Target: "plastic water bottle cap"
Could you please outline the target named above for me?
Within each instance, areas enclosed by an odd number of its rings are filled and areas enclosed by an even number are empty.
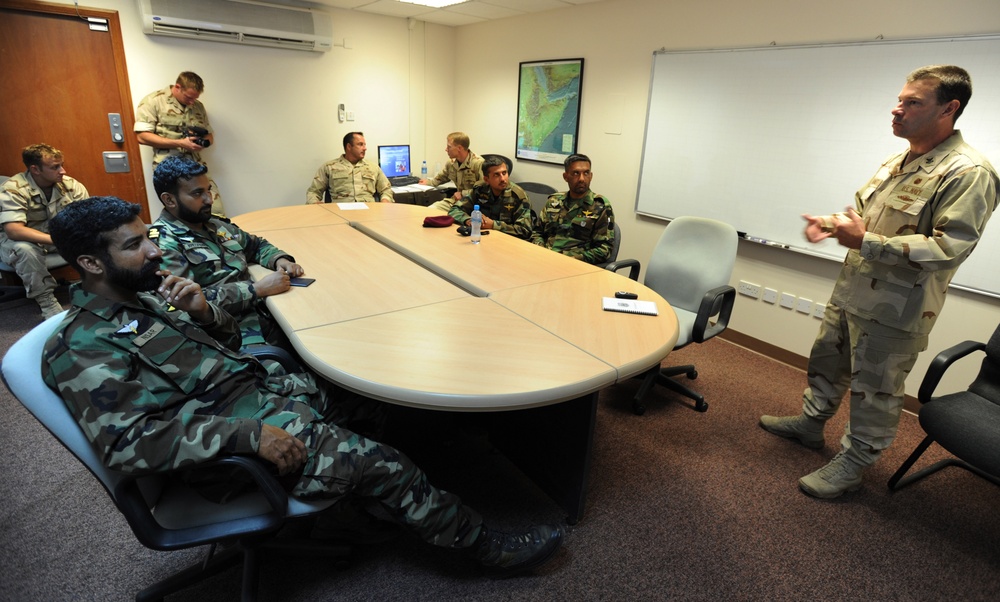
[[[474,205],[474,211],[479,211],[479,205],[477,204],[478,205]]]

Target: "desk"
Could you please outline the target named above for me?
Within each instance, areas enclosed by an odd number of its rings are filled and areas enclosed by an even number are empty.
[[[318,374],[346,388],[387,402],[434,410],[490,413],[492,441],[566,510],[571,524],[583,514],[598,391],[659,363],[675,345],[678,325],[670,306],[652,290],[619,275],[494,231],[476,246],[450,228],[422,228],[423,217],[435,213],[424,207],[400,204],[369,204],[363,209],[346,209],[334,204],[261,210],[233,220],[293,255],[317,283],[266,299],[269,308],[305,362]],[[622,289],[635,290],[641,298],[657,301],[659,317],[603,312],[600,299]],[[495,374],[485,387],[481,378],[455,378],[456,367],[467,366],[469,374]],[[474,334],[464,324],[483,325]],[[268,271],[254,265],[255,277]]]

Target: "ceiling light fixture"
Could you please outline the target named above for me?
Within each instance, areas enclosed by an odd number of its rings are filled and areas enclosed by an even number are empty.
[[[398,0],[402,2],[426,6],[434,8],[441,8],[465,2],[469,0]]]

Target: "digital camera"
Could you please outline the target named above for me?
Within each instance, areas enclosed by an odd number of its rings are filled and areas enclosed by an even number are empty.
[[[209,134],[208,130],[206,128],[198,126],[188,126],[188,137],[193,138],[193,142],[204,148],[211,146],[211,140],[205,137]]]

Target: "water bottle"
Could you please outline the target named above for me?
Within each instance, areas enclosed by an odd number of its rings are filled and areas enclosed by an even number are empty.
[[[474,207],[471,217],[470,225],[471,229],[471,240],[473,244],[479,244],[481,237],[482,214],[477,203]]]
[[[426,180],[428,173],[427,163],[425,159],[422,163],[421,170],[421,178]]]

